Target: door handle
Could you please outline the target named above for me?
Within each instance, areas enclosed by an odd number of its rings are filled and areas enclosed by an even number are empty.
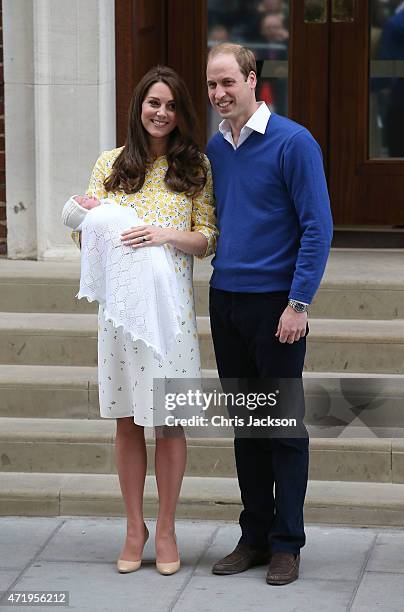
[[[304,23],[308,23],[319,24],[326,23],[328,19],[328,0],[305,0],[304,5]]]

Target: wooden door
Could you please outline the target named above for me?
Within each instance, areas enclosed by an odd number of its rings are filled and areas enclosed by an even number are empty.
[[[166,0],[115,0],[116,64],[116,101],[117,131],[117,146],[122,146],[126,138],[128,110],[134,87],[143,75],[153,66],[159,63],[166,63]]]
[[[371,19],[370,11],[371,3],[366,0],[353,1],[352,20],[338,22],[334,20],[330,25],[330,72],[329,115],[329,181],[333,202],[335,216],[338,223],[352,225],[404,225],[404,158],[392,157],[373,157],[370,147],[370,116],[372,95],[371,84],[375,81],[370,79],[371,51],[370,27]],[[388,64],[385,68],[385,73],[389,72]],[[401,114],[404,121],[404,106]],[[391,155],[388,150],[382,155]],[[376,60],[375,65],[384,60]],[[383,120],[388,120],[386,115]]]
[[[168,65],[176,70],[186,82],[197,110],[199,125],[195,127],[195,134],[202,147],[205,141],[206,107],[205,64],[206,60],[206,25],[207,13],[205,0],[124,0],[115,0],[116,35],[116,67],[117,143],[121,146],[125,140],[127,125],[127,112],[134,87],[146,71],[157,64]]]
[[[404,142],[400,158],[394,150],[394,158],[387,148],[372,146],[373,134],[378,127],[372,127],[372,121],[380,120],[380,116],[373,110],[374,84],[384,79],[372,78],[372,70],[375,74],[388,75],[393,79],[400,75],[404,76],[403,65],[404,55],[392,63],[377,57],[381,37],[388,24],[391,15],[395,14],[394,5],[379,31],[379,40],[375,43],[372,39],[373,31],[371,9],[377,7],[377,3],[366,0],[305,0],[293,3],[293,53],[291,83],[291,117],[307,126],[321,144],[326,164],[334,220],[337,225],[353,226],[374,225],[385,226],[404,225]],[[311,5],[323,6],[325,19],[305,21],[305,9]]]
[[[289,8],[288,115],[309,128],[322,147],[329,185],[334,220],[337,225],[404,225],[404,137],[402,153],[392,155],[384,146],[374,147],[374,134],[380,131],[381,112],[374,110],[378,76],[390,75],[390,82],[401,77],[404,91],[404,54],[388,61],[375,50],[390,19],[385,20],[379,28],[379,41],[375,44],[372,12],[378,5],[378,0],[291,0],[287,3]],[[206,133],[207,99],[205,85],[205,70],[207,35],[208,0],[130,0],[123,2],[116,0],[117,36],[117,106],[118,142],[123,143],[126,127],[127,109],[133,87],[144,72],[155,63],[166,63],[178,71],[186,81],[195,104],[202,128],[201,144]],[[228,6],[250,10],[258,4],[250,0],[233,0]],[[390,13],[395,16],[397,0],[379,0],[379,5],[385,8],[391,3]],[[404,99],[401,119],[404,124]]]

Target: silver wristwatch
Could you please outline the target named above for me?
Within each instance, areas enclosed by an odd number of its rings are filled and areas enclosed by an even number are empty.
[[[288,300],[288,305],[292,308],[297,312],[300,313],[307,312],[308,310],[308,304],[304,303],[291,299]]]

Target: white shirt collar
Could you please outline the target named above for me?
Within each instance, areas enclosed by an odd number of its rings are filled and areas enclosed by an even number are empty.
[[[236,147],[234,143],[230,125],[227,120],[223,120],[219,125],[219,129],[226,141],[227,141],[232,145],[234,149],[238,148],[247,138],[254,131],[264,134],[271,114],[270,110],[265,102],[260,101],[259,106],[241,130],[238,142]]]

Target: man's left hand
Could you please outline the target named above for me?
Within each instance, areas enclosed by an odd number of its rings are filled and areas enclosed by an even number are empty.
[[[289,306],[287,306],[282,314],[280,318],[276,335],[281,343],[287,343],[291,344],[299,340],[306,335],[307,323],[308,316],[307,312],[299,313]]]

